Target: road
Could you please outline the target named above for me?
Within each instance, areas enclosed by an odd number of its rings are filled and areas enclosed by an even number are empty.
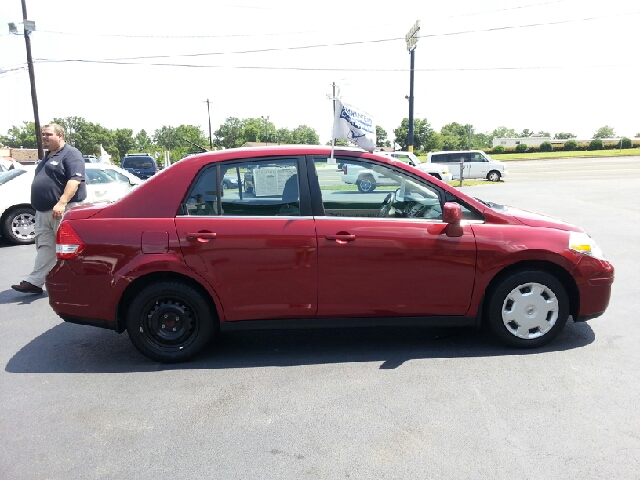
[[[570,324],[554,344],[536,351],[514,351],[501,346],[473,330],[392,329],[252,332],[228,333],[194,363],[161,366],[139,355],[124,334],[64,323],[50,310],[47,297],[23,296],[9,287],[27,275],[33,265],[34,247],[0,244],[0,401],[0,479],[32,479],[394,479],[577,479],[640,479],[640,331],[637,318],[640,305],[637,276],[640,269],[640,171],[636,158],[630,158],[510,162],[507,181],[464,188],[464,192],[489,200],[556,216],[582,226],[596,239],[617,270],[610,308],[602,317],[583,324]],[[407,285],[392,275],[378,280],[382,294],[392,295],[395,288],[414,288],[419,295],[421,285]]]

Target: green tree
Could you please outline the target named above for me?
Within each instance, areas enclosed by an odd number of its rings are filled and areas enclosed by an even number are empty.
[[[349,142],[347,140],[341,139],[336,139],[335,141],[335,145],[338,146],[350,146]],[[327,142],[326,143],[325,145],[329,146],[333,145],[332,144],[331,140]]]
[[[388,135],[386,131],[380,126],[376,124],[376,146],[379,147],[390,146],[390,142],[388,140]]]
[[[176,129],[176,135],[178,139],[178,146],[187,148],[190,150],[194,149],[199,151],[198,147],[193,147],[194,144],[206,149],[205,145],[208,146],[208,138],[200,127],[191,125],[179,125]]]
[[[133,148],[135,152],[144,153],[142,152],[150,153],[153,148],[152,140],[148,135],[144,129],[143,129],[135,135],[134,140],[134,144]]]
[[[491,148],[493,144],[493,137],[488,133],[477,133],[473,135],[472,142],[472,149],[476,149]]]
[[[215,143],[218,147],[229,148],[234,148],[239,147],[246,142],[244,135],[244,122],[235,117],[228,117],[225,121],[215,132]]]
[[[595,139],[602,139],[613,138],[616,136],[613,127],[611,127],[607,125],[605,125],[605,126],[598,129],[595,133],[592,138]]]
[[[431,151],[436,144],[436,133],[431,127],[427,119],[414,119],[414,150]],[[408,146],[408,126],[409,122],[408,118],[404,118],[402,121],[400,126],[394,129],[395,141],[399,146],[400,144],[402,150],[407,150]]]
[[[442,127],[440,133],[442,136],[442,148],[446,150],[456,150],[469,149],[473,146],[474,128],[471,124],[463,125],[456,122],[452,122]]]
[[[246,142],[257,142],[272,143],[275,138],[275,125],[271,122],[262,118],[247,118],[242,121],[244,126],[243,130],[244,140]]]
[[[116,145],[114,132],[100,125],[89,122],[81,117],[66,117],[64,118],[54,118],[52,122],[60,125],[65,129],[67,142],[79,150],[85,155],[100,155],[100,145],[112,155],[117,155],[118,149]]]
[[[135,145],[135,141],[132,135],[133,131],[130,129],[116,129],[114,132],[115,145],[117,149],[118,154],[118,158],[120,159],[130,152]]]
[[[35,127],[35,122],[24,122],[19,126],[12,126],[7,132],[7,136],[0,136],[0,143],[7,147],[14,148],[24,148],[33,149],[37,148],[37,141]]]
[[[276,130],[276,141],[280,144],[294,144],[292,132],[289,129],[285,128],[281,128]]]
[[[508,128],[504,126],[500,126],[493,130],[491,134],[492,138],[515,138],[519,137],[519,136],[515,130],[513,129]]]
[[[525,138],[530,137],[534,134],[534,132],[528,129],[524,129],[518,136],[521,138]]]
[[[171,150],[179,146],[181,142],[179,140],[177,133],[176,128],[171,126],[163,126],[159,129],[156,129],[153,136],[153,140],[155,144],[162,148],[166,150]]]
[[[561,132],[559,133],[557,133],[554,135],[554,139],[566,139],[575,138],[575,135],[571,133]]]
[[[306,125],[301,125],[292,130],[292,135],[293,143],[297,144],[314,145],[319,145],[319,139],[318,135],[315,130],[310,127]]]
[[[540,131],[536,133],[536,136],[542,137],[546,137],[550,138],[551,136],[552,135],[548,132],[544,131]]]

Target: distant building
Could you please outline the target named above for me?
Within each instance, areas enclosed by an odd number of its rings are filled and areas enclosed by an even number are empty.
[[[580,139],[576,138],[564,139],[555,139],[548,137],[537,137],[534,136],[530,137],[499,137],[493,138],[493,147],[500,145],[506,148],[514,148],[520,144],[525,144],[529,147],[539,147],[542,143],[547,142],[551,143],[554,147],[558,148],[562,147],[567,140],[572,140],[578,143],[589,143],[594,139]],[[600,139],[606,143],[619,143],[622,138],[609,138],[607,139]]]
[[[3,148],[2,151],[8,150],[8,155],[4,153],[0,154],[3,156],[8,156],[14,160],[23,164],[32,164],[38,161],[38,149],[25,149],[7,148]]]

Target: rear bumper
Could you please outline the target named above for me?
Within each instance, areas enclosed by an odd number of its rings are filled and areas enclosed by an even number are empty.
[[[76,275],[65,261],[59,261],[47,277],[45,284],[51,307],[63,320],[74,323],[97,326],[117,330],[117,305],[126,285],[126,281],[115,282],[111,275]],[[91,318],[86,317],[90,311]]]

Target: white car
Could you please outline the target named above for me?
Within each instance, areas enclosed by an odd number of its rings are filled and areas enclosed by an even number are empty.
[[[393,152],[375,152],[376,154],[403,161],[436,178],[445,182],[449,182],[454,178],[450,171],[448,166],[429,162],[421,162],[412,152],[404,151],[395,151]]]
[[[454,180],[460,180],[460,166],[462,165],[462,174],[465,179],[486,179],[490,181],[497,182],[504,179],[507,175],[506,165],[502,162],[493,159],[482,151],[478,150],[471,150],[469,151],[452,151],[430,152],[427,157],[427,162],[447,165],[453,175]]]
[[[15,169],[0,173],[0,234],[10,242],[17,244],[26,244],[33,243],[35,238],[34,224],[35,220],[35,211],[30,203],[31,186],[35,172],[35,167],[20,166]],[[97,164],[85,164],[87,191],[87,198],[83,203],[111,202],[117,200],[144,181],[139,178],[115,165]]]

